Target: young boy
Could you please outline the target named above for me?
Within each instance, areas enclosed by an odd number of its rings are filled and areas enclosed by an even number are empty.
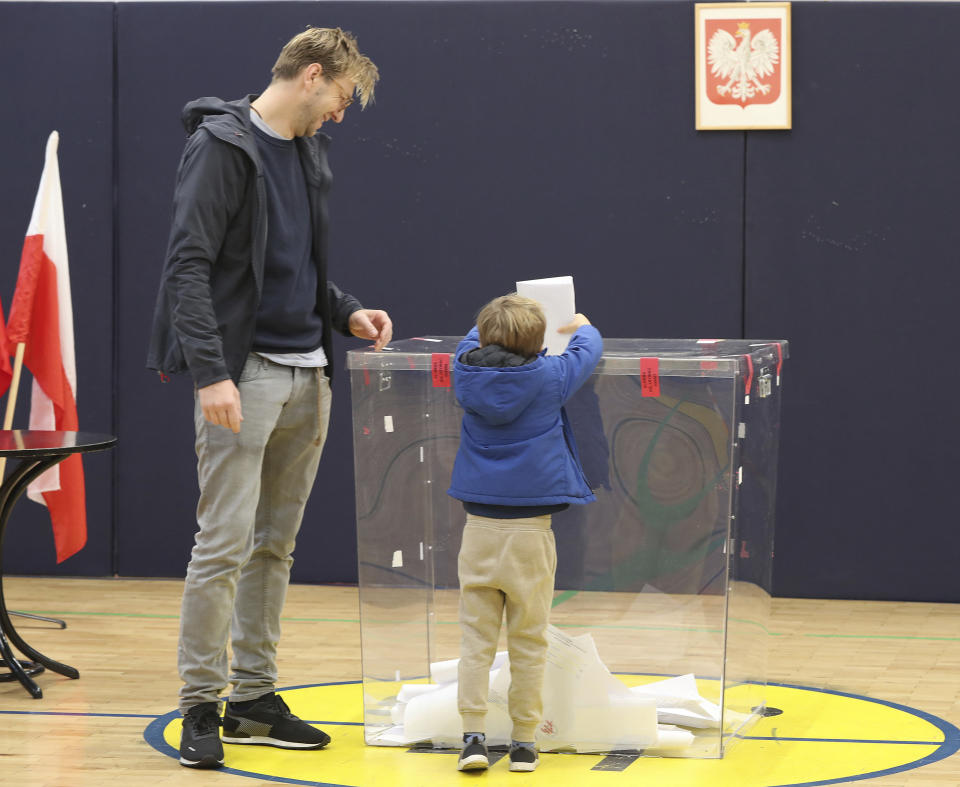
[[[556,555],[550,515],[572,504],[584,504],[595,499],[585,479],[563,405],[591,375],[602,354],[602,337],[581,313],[561,331],[573,334],[563,355],[547,356],[542,352],[546,322],[540,303],[512,293],[492,300],[478,315],[477,324],[457,347],[454,368],[455,396],[464,409],[460,444],[448,493],[463,502],[467,517],[459,559],[461,646],[458,705],[463,722],[464,744],[458,763],[459,771],[488,768],[485,734],[489,673],[495,653],[504,609],[506,613],[511,679],[508,700],[513,726],[510,760],[510,771],[532,771],[539,765],[534,736],[542,715],[542,686],[547,647],[545,632],[552,600]]]

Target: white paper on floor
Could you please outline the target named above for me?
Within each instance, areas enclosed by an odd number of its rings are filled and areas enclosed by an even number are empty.
[[[653,698],[657,706],[658,720],[665,724],[676,724],[696,728],[719,728],[721,719],[721,710],[719,706],[701,697],[697,688],[694,675],[688,674],[631,688],[630,691],[638,696]]]
[[[610,673],[600,658],[591,634],[569,637],[550,625],[547,630],[548,650],[544,681],[544,715],[536,738],[542,751],[567,750],[589,752],[631,749],[679,750],[693,744],[693,733],[672,725],[679,724],[695,728],[717,728],[720,724],[720,707],[700,696],[693,675],[685,675],[631,688]],[[378,744],[406,745],[430,741],[436,747],[458,747],[462,737],[461,721],[457,708],[457,659],[431,665],[432,684],[405,684],[401,689],[391,713],[394,726],[376,735]],[[512,724],[506,707],[511,676],[507,652],[499,652],[490,673],[487,732],[489,745],[507,744],[510,740]]]

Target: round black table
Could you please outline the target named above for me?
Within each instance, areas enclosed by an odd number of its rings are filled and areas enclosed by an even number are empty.
[[[116,438],[110,435],[80,432],[24,430],[0,430],[0,457],[20,459],[19,463],[7,472],[0,488],[0,660],[0,665],[10,668],[8,679],[16,678],[34,698],[42,698],[42,691],[31,677],[47,668],[62,675],[76,679],[80,673],[74,668],[49,658],[26,643],[12,624],[3,594],[2,545],[8,520],[15,504],[31,482],[41,474],[73,454],[94,452],[109,449],[116,443]],[[29,661],[18,660],[10,645],[16,647]]]

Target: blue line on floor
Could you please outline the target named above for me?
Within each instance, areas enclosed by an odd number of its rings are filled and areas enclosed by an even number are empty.
[[[771,736],[739,736],[738,734],[737,738],[741,740],[759,741],[794,742],[817,742],[840,743],[877,744],[898,744],[932,746],[939,746],[943,745],[945,741],[922,741],[888,740],[854,739],[820,738],[793,737]]]
[[[90,717],[136,718],[156,718],[158,714],[135,714],[113,713],[99,713],[65,712],[33,711],[0,710],[0,715],[27,715],[50,716],[67,716]]]
[[[22,715],[55,716],[98,717],[125,718],[141,718],[154,719],[167,714],[131,714],[121,713],[69,712],[34,711],[10,710],[0,710],[0,715]],[[363,722],[327,721],[329,720],[320,721],[308,720],[306,723],[320,725],[363,726]]]

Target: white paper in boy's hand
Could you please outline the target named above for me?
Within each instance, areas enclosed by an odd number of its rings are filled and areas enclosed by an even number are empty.
[[[545,343],[548,355],[557,355],[564,352],[572,334],[559,333],[558,329],[570,323],[576,314],[574,284],[571,276],[557,277],[533,280],[519,281],[516,284],[518,294],[536,300],[542,305],[546,319]]]

